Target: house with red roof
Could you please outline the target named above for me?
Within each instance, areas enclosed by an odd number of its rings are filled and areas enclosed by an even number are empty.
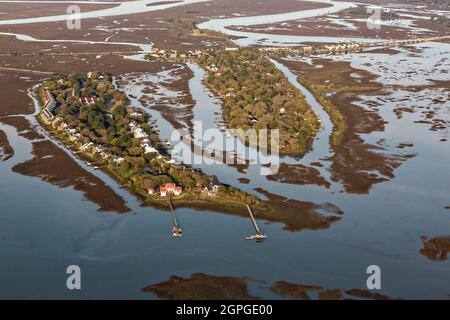
[[[160,186],[159,188],[160,196],[164,196],[171,195],[177,196],[182,194],[182,187],[175,185],[177,184],[171,183],[167,183],[163,186]]]
[[[88,104],[95,104],[97,101],[97,97],[82,97],[80,98],[79,99],[80,103],[85,104],[85,105]]]
[[[218,75],[223,74],[226,70],[227,69],[223,66],[222,66],[218,69],[217,73]]]
[[[63,130],[63,129],[67,128],[68,124],[67,126],[67,123],[63,122],[61,122],[58,127],[59,130]]]
[[[55,110],[58,105],[58,103],[50,92],[50,91],[46,89],[43,92],[44,105],[42,110],[42,114],[46,117],[47,120],[52,120],[54,117],[53,111]]]

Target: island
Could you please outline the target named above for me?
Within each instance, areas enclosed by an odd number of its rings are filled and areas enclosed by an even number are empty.
[[[310,148],[314,137],[319,128],[319,120],[301,92],[297,90],[274,64],[258,50],[229,48],[222,50],[214,50],[198,56],[198,63],[208,72],[204,82],[208,87],[212,91],[223,100],[222,112],[226,125],[231,129],[240,129],[244,131],[252,129],[257,132],[261,129],[279,129],[279,154],[299,155],[306,153]]]
[[[231,46],[219,49],[169,50],[154,48],[144,57],[149,61],[166,61],[197,64],[206,71],[206,76],[203,82],[222,102],[222,113],[225,125],[238,137],[249,143],[247,130],[253,130],[257,135],[261,129],[267,129],[269,134],[274,129],[278,129],[279,138],[278,145],[280,155],[303,155],[311,149],[312,142],[320,126],[319,120],[311,107],[306,101],[304,96],[298,89],[294,87],[278,68],[270,60],[267,55],[274,52],[250,48],[246,49]],[[267,145],[263,143],[257,144],[261,148],[271,148],[269,135]],[[283,50],[275,53],[280,57],[288,52]]]
[[[244,208],[248,204],[257,210],[270,211],[270,207],[257,197],[234,187],[220,183],[216,177],[204,174],[201,170],[185,164],[176,162],[170,157],[166,142],[160,140],[156,123],[144,110],[132,106],[126,94],[116,88],[113,77],[108,73],[91,72],[84,74],[56,74],[47,79],[37,91],[42,107],[38,117],[40,124],[51,134],[96,169],[102,169],[118,181],[121,186],[129,189],[150,204],[166,203],[169,198],[175,202],[187,203],[199,201]]]

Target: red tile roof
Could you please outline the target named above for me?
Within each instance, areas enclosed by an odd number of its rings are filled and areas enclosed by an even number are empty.
[[[44,93],[44,99],[46,103],[51,100],[53,100],[53,96],[51,94],[48,90],[45,90]]]
[[[175,189],[176,187],[177,186],[173,183],[166,183],[165,186],[166,189]]]
[[[82,97],[78,100],[82,103],[85,104],[92,104],[97,102],[97,98],[95,97]]]

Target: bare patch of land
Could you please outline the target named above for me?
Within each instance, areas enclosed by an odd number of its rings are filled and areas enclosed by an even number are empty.
[[[1,3],[1,9],[0,20],[17,19],[39,17],[45,16],[49,16],[62,15],[67,13],[67,9],[70,4],[66,3],[55,3],[51,4],[47,3],[28,3],[25,1],[21,2],[7,3]],[[111,8],[117,6],[112,4],[90,4],[87,1],[86,4],[77,3],[81,10],[81,12],[86,12]]]
[[[325,59],[317,59],[315,65],[321,65],[321,68],[316,68],[312,65],[302,62],[286,60],[284,63],[291,69],[303,74],[319,91],[331,101],[332,105],[339,110],[344,117],[347,127],[342,136],[339,144],[333,145],[334,155],[330,158],[331,164],[331,180],[342,183],[346,191],[352,193],[368,193],[372,185],[394,178],[394,170],[400,166],[402,162],[415,155],[412,154],[389,153],[380,145],[366,143],[360,135],[384,131],[384,120],[379,116],[377,105],[370,108],[364,109],[354,104],[359,100],[358,95],[379,94],[382,89],[382,85],[374,82],[375,76],[363,71],[354,69],[346,62],[338,62]],[[357,78],[350,76],[356,72],[360,76]]]
[[[192,109],[194,104],[189,88],[189,81],[193,76],[192,71],[184,64],[174,64],[172,65],[166,64],[161,71],[149,77],[147,73],[133,73],[118,77],[117,84],[122,88],[137,86],[141,89],[137,97],[142,106],[156,110],[162,115],[162,117],[170,123],[174,129],[185,129],[192,133],[193,127],[192,121],[193,117]]]
[[[355,8],[341,11],[335,14],[326,15],[317,17],[281,22],[273,24],[262,24],[251,26],[236,26],[230,27],[230,29],[247,32],[256,32],[270,34],[306,36],[360,37],[368,38],[393,39],[402,39],[419,34],[423,36],[429,35],[444,34],[450,31],[450,28],[446,25],[432,21],[432,17],[436,15],[430,11],[422,12],[423,8],[418,11],[415,7],[407,8],[397,8],[388,6],[390,10],[383,11],[381,18],[383,21],[380,26],[376,26],[368,21],[371,14],[367,9],[367,5],[359,5]],[[432,7],[425,6],[426,9],[432,10]]]
[[[27,90],[44,77],[42,76],[25,73],[21,74],[19,73],[5,72],[0,70],[0,92],[3,96],[8,98],[3,100],[0,106],[0,117],[18,114],[28,114],[33,112],[34,110],[30,104],[30,100],[27,94]]]
[[[289,299],[298,300],[311,300],[313,296],[320,300],[342,300],[355,299],[378,300],[392,300],[393,298],[383,294],[367,291],[369,290],[355,289],[346,290],[340,289],[328,289],[320,286],[295,284],[284,281],[277,281],[270,289],[272,292]]]
[[[423,247],[420,251],[420,253],[428,258],[428,259],[436,261],[444,261],[448,259],[448,255],[450,252],[450,236],[438,236],[430,239],[426,237],[422,237],[423,243]]]
[[[4,131],[0,130],[0,161],[5,161],[9,159],[14,155],[14,151],[10,144],[9,145],[8,139]]]
[[[329,188],[331,184],[326,179],[322,177],[319,170],[315,168],[301,165],[291,165],[283,163],[280,166],[279,170],[276,174],[267,176],[267,180],[276,181],[282,183],[296,184],[301,185],[305,185],[312,184]]]
[[[244,278],[224,276],[212,276],[201,273],[191,274],[190,278],[184,278],[176,276],[172,276],[167,280],[163,282],[145,287],[141,291],[154,294],[160,299],[181,300],[204,300],[208,299],[217,300],[254,300],[259,298],[250,295],[248,287],[249,278]]]
[[[190,4],[167,9],[137,14],[102,18],[100,23],[97,18],[81,20],[82,26],[81,30],[68,30],[65,21],[11,26],[0,26],[0,32],[12,32],[30,35],[36,38],[53,39],[70,39],[104,41],[107,37],[110,41],[129,42],[153,43],[158,48],[180,48],[184,49],[199,48],[227,44],[226,38],[193,33],[190,26],[215,18],[222,18],[242,16],[261,15],[303,10],[323,7],[323,4],[304,2],[293,0],[283,0],[277,1],[263,0],[256,2],[252,0],[218,0],[216,1]],[[177,20],[181,23],[172,23]]]

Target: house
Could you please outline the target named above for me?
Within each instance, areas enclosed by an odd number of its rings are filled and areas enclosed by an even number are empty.
[[[59,130],[62,130],[66,128],[67,127],[67,123],[63,122],[61,122],[58,127]]]
[[[168,190],[166,191],[173,192],[174,188],[175,190],[176,185],[173,183],[166,183],[165,186],[165,188]]]
[[[142,115],[142,113],[135,111],[131,112],[128,114],[133,117],[141,117]]]
[[[160,196],[165,197],[167,195],[167,191],[165,187],[160,187],[159,190]]]
[[[227,47],[226,46],[225,51],[238,51],[239,49],[239,47]]]
[[[139,139],[146,138],[147,136],[147,135],[143,130],[142,128],[138,128],[134,130],[134,138]]]
[[[155,194],[155,189],[152,187],[148,187],[147,190],[148,194],[151,195]]]
[[[119,165],[125,160],[123,157],[117,157],[119,158],[114,158],[113,160],[114,164]]]
[[[94,143],[91,142],[83,144],[80,148],[81,151],[84,151],[91,150],[93,144]]]
[[[111,154],[107,152],[103,151],[99,153],[101,154],[100,155],[101,159],[105,160],[109,160],[107,159],[111,158]]]
[[[150,55],[153,57],[159,58],[160,57],[159,52],[161,51],[157,48],[152,48],[150,51]]]
[[[96,146],[92,148],[92,151],[94,154],[97,153],[101,154],[102,153],[104,149],[100,146]]]
[[[163,186],[160,186],[159,190],[161,196],[165,196],[169,194],[177,196],[182,194],[182,187],[178,186],[175,185],[177,184],[172,183],[167,183]]]
[[[86,105],[87,104],[95,104],[97,101],[98,100],[97,97],[81,97],[80,99],[79,97],[79,102]]]
[[[173,192],[174,195],[177,196],[182,194],[182,187],[178,186],[176,186],[174,191]]]
[[[211,185],[206,188],[205,188],[207,192],[208,196],[216,196],[218,191],[219,191],[220,185],[216,184],[211,184]]]
[[[147,144],[144,144],[142,147],[144,148],[144,152],[145,154],[152,153],[159,153],[158,150],[152,147]]]
[[[57,103],[53,96],[49,91],[50,90],[45,90],[43,95],[44,99],[44,109],[47,109],[50,113],[56,108],[57,104]]]
[[[221,66],[217,71],[217,73],[218,75],[223,74],[226,70],[227,69],[223,66]]]
[[[49,92],[51,91],[45,90],[44,91],[44,103],[45,103],[44,107],[50,102],[48,101],[54,100],[53,95]]]

